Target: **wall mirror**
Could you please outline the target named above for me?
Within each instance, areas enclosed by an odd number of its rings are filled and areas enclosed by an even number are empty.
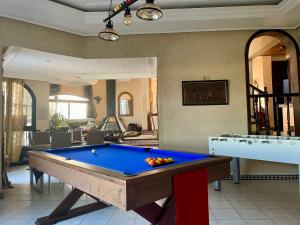
[[[131,94],[127,92],[124,92],[120,94],[118,98],[119,110],[119,116],[133,116],[133,98]]]

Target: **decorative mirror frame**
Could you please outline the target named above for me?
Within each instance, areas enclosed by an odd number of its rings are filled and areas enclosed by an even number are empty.
[[[128,92],[123,92],[119,94],[118,99],[118,115],[121,116],[125,116],[123,117],[128,116],[133,116],[133,98],[132,94],[131,94]],[[123,95],[126,94],[130,96],[131,100],[131,104],[129,106],[130,108],[129,109],[130,113],[126,115],[122,115],[120,111],[120,100],[122,95]]]

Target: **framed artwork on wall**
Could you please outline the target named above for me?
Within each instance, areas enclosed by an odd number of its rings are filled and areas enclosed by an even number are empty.
[[[228,80],[204,80],[200,81],[182,81],[182,102],[183,106],[204,105],[229,105],[229,101]]]

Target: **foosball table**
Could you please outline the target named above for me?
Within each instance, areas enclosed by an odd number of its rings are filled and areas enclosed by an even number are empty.
[[[300,137],[267,136],[265,135],[222,135],[218,137],[209,137],[209,150],[210,154],[217,155],[228,156],[233,157],[232,165],[233,179],[235,183],[240,183],[240,158],[258,160],[275,162],[282,163],[294,164],[298,165],[298,170],[300,175]],[[221,182],[219,181],[215,183],[215,189],[218,190],[221,188]],[[299,183],[299,193],[300,191],[300,181]]]

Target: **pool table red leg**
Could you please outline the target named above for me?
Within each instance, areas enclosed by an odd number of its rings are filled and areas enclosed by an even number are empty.
[[[208,194],[208,179],[207,170],[208,169],[204,168],[199,170],[188,172],[176,175],[173,180],[174,186],[174,195],[166,200],[162,207],[156,204],[157,203],[152,203],[134,210],[137,213],[146,219],[154,225],[209,225]]]
[[[206,167],[201,169],[187,172],[175,175],[173,180],[174,184],[174,190],[176,202],[176,225],[209,225],[209,219],[208,196],[208,172]]]

